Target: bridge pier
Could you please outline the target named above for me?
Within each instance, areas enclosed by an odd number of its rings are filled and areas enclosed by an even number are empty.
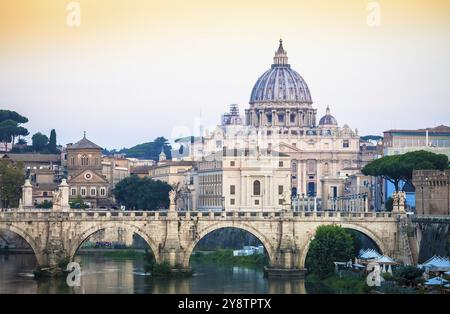
[[[35,275],[39,277],[55,277],[63,275],[70,258],[64,244],[62,229],[62,221],[56,213],[51,213],[48,222],[48,233],[45,248],[41,254],[43,255],[40,260],[44,262],[44,264],[38,265]]]
[[[268,277],[293,277],[304,278],[307,269],[297,267],[299,259],[300,253],[295,244],[293,220],[294,216],[292,211],[288,210],[282,213],[282,220],[280,221],[279,232],[280,232],[279,237],[280,237],[279,246],[275,254],[276,256],[275,261],[271,261],[271,265],[265,268],[265,272]]]
[[[161,263],[167,262],[170,266],[172,274],[173,273],[183,274],[188,273],[191,271],[188,266],[184,265],[183,260],[184,260],[185,250],[181,247],[179,235],[180,231],[179,219],[177,211],[175,211],[174,206],[176,206],[171,199],[171,207],[168,212],[167,216],[166,227],[166,236],[164,242],[162,246],[161,255]]]
[[[37,259],[40,260],[45,261],[45,264],[38,265],[35,275],[38,277],[55,277],[64,275],[65,269],[69,261],[69,256],[63,245],[61,240],[57,239],[51,239],[48,243],[46,249],[41,253],[42,257]]]

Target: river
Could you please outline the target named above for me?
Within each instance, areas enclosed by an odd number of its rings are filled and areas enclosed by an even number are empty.
[[[105,257],[101,254],[78,255],[75,260],[80,263],[82,268],[81,283],[79,287],[69,287],[64,279],[45,279],[35,280],[32,275],[36,265],[34,256],[30,254],[10,254],[8,255],[0,255],[0,294],[13,293],[46,294],[50,293],[89,294],[103,293],[110,294],[151,294],[168,293],[173,294],[184,293],[188,294],[192,293],[247,294],[279,293],[286,294],[324,293],[334,292],[298,279],[268,279],[263,276],[263,269],[257,268],[234,266],[222,266],[197,262],[190,265],[195,269],[194,276],[187,278],[155,278],[144,273],[144,267],[142,259]]]

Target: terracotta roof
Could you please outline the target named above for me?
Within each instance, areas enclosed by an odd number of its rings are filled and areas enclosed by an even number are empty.
[[[131,168],[130,173],[133,174],[148,174],[149,170],[153,167],[151,166],[138,166]]]
[[[46,162],[51,163],[49,162],[59,163],[61,160],[61,155],[57,154],[39,154],[35,153],[27,154],[14,154],[8,153],[2,155],[2,158],[6,159],[10,159],[16,162],[20,161],[25,163],[26,162]]]
[[[97,149],[102,150],[103,148],[101,147],[89,140],[85,137],[84,136],[81,140],[74,144],[70,146],[68,146],[68,149]]]

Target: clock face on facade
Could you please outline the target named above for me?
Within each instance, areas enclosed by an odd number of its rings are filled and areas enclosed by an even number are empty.
[[[92,174],[88,172],[87,173],[86,172],[84,176],[86,180],[91,180],[92,178]]]

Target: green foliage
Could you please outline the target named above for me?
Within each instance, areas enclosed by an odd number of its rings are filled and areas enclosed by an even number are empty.
[[[71,209],[84,209],[88,208],[88,205],[84,202],[83,198],[79,195],[69,203]]]
[[[32,146],[34,151],[37,152],[41,152],[47,147],[49,140],[47,136],[39,132],[37,133],[35,133],[32,137]]]
[[[394,269],[393,274],[394,280],[400,284],[400,285],[415,286],[423,281],[422,277],[423,271],[423,270],[411,265],[407,265],[405,266],[401,266]]]
[[[333,273],[334,271],[334,262],[337,261],[341,262],[350,260],[353,256],[354,250],[354,245],[353,240],[349,232],[345,229],[336,225],[330,225],[328,226],[320,226],[318,227],[314,238],[310,244],[306,262],[308,270],[323,278]]]
[[[400,181],[408,182],[412,187],[412,176],[413,170],[419,170],[432,169],[443,170],[447,168],[449,163],[447,155],[441,154],[435,154],[431,152],[420,150],[406,153],[401,155],[386,156],[375,160],[366,165],[362,170],[363,174],[372,176],[381,177],[393,183],[397,192],[399,188]]]
[[[56,132],[53,128],[51,131],[49,140],[47,148],[49,153],[56,154],[60,153],[61,152],[57,149]]]
[[[388,212],[392,212],[393,208],[393,199],[394,198],[390,197],[386,200],[385,207],[386,211]]]
[[[233,250],[227,249],[221,249],[213,252],[209,252],[195,251],[191,257],[191,261],[202,262],[213,263],[221,265],[228,265],[251,266],[263,266],[268,264],[268,257],[264,254],[257,254],[246,256],[233,256]]]
[[[28,119],[14,111],[6,110],[0,110],[0,141],[5,143],[5,149],[7,144],[8,143],[13,142],[14,144],[15,137],[22,136],[27,136],[29,133],[27,129],[20,125],[28,122]]]
[[[45,201],[34,206],[37,208],[47,209],[52,208],[53,204],[51,201],[43,200]]]
[[[171,147],[168,143],[167,139],[163,137],[157,137],[153,142],[149,142],[137,145],[131,148],[127,149],[123,149],[118,152],[122,153],[129,157],[143,159],[151,159],[157,161],[159,160],[159,156],[163,148],[165,153],[168,160],[172,159],[171,158]]]
[[[366,136],[360,136],[361,140],[366,141],[371,140],[378,141],[383,139],[383,137],[378,135],[368,135]]]
[[[0,205],[2,208],[15,207],[19,206],[19,200],[21,197],[22,190],[21,188],[24,183],[25,177],[22,163],[13,164],[8,161],[4,160],[0,160]]]
[[[334,274],[323,277],[313,273],[314,274],[309,274],[306,278],[307,282],[324,287],[326,291],[329,291],[333,293],[340,293],[357,294],[368,293],[370,289],[366,284],[365,277],[357,276],[353,276],[344,273],[342,276],[339,276]]]
[[[151,271],[152,275],[157,276],[163,275],[167,275],[171,273],[171,268],[169,262],[165,261],[161,263],[154,263]]]
[[[113,191],[115,197],[118,203],[125,206],[127,209],[136,210],[155,210],[168,208],[169,204],[169,199],[168,194],[172,188],[168,183],[153,180],[147,177],[143,178],[136,176],[131,176],[122,180],[118,183]]]

